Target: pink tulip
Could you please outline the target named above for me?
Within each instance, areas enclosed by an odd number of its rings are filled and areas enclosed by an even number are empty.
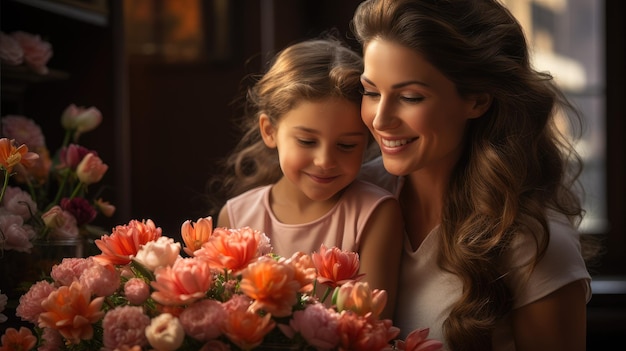
[[[97,108],[93,107],[86,108],[82,107],[78,107],[74,104],[70,104],[64,111],[61,118],[61,123],[64,128],[69,131],[74,131],[74,140],[76,141],[81,134],[92,130],[99,126],[102,121],[102,114]]]
[[[116,206],[112,205],[107,201],[105,201],[100,198],[99,198],[94,201],[94,204],[97,210],[105,216],[108,217],[112,217],[116,210]]]
[[[100,158],[94,153],[89,153],[84,157],[78,165],[76,171],[77,176],[81,183],[88,185],[96,183],[100,181],[103,177],[105,173],[108,169],[108,165],[104,164]]]
[[[387,295],[386,291],[377,289],[371,290],[367,282],[348,282],[340,287],[336,295],[335,302],[337,306],[337,311],[349,310],[354,312],[361,316],[365,316],[376,320],[384,308],[387,301]]]

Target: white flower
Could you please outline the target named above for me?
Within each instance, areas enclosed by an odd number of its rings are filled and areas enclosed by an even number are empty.
[[[150,325],[145,330],[146,336],[151,346],[160,351],[173,351],[179,348],[182,344],[184,340],[185,334],[183,327],[178,318],[169,313],[164,313],[153,318]]]
[[[172,266],[176,260],[180,257],[181,244],[168,237],[162,236],[155,241],[148,242],[141,247],[133,259],[144,266],[151,271],[153,271],[157,268],[163,266]]]

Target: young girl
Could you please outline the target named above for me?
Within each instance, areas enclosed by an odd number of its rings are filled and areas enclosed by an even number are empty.
[[[430,326],[430,337],[445,341],[448,350],[585,350],[586,302],[591,298],[590,277],[583,259],[577,226],[583,213],[577,194],[572,186],[578,174],[571,166],[578,165],[575,151],[555,127],[555,114],[571,106],[556,87],[550,74],[533,70],[522,27],[498,0],[367,0],[360,4],[353,18],[353,29],[364,50],[362,117],[380,146],[382,158],[363,167],[364,175],[390,187],[400,200],[406,224],[406,234],[395,322],[404,331]]]
[[[361,272],[373,288],[384,289],[389,293],[386,314],[389,318],[394,304],[403,226],[398,203],[389,192],[364,181],[355,181],[371,138],[370,134],[360,117],[361,85],[359,79],[362,69],[362,61],[359,55],[334,38],[305,40],[279,52],[269,69],[247,93],[247,130],[242,140],[228,160],[232,176],[222,184],[232,197],[219,212],[217,227],[250,227],[263,232],[270,238],[273,251],[279,255],[287,257],[298,251],[309,253],[319,250],[322,244],[360,253]]]

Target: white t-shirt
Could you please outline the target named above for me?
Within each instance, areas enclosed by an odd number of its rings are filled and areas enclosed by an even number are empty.
[[[450,311],[451,307],[461,297],[462,283],[458,277],[439,268],[437,264],[438,242],[437,238],[438,226],[428,234],[417,250],[413,252],[407,236],[405,236],[396,312],[393,320],[395,325],[401,329],[401,338],[416,328],[430,327],[429,337],[444,341],[442,326]],[[584,279],[587,289],[587,302],[591,297],[590,277],[580,251],[579,234],[563,216],[551,215],[549,221],[551,237],[546,253],[526,282],[518,276],[522,272],[513,272],[505,279],[513,294],[513,308],[518,308],[535,301],[574,281]],[[384,169],[379,158],[363,167],[362,178],[386,187],[397,196],[403,184],[403,179],[388,174]],[[498,323],[493,336],[494,351],[515,351],[510,318],[506,317]],[[520,266],[529,260],[534,251],[534,243],[529,239],[523,243],[521,238],[515,242],[515,255],[511,257],[511,266]]]

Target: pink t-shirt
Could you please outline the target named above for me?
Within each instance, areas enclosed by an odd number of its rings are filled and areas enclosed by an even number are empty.
[[[227,201],[226,205],[229,214],[230,226],[236,228],[247,226],[265,233],[269,237],[274,253],[284,257],[289,257],[296,252],[300,251],[308,254],[319,250],[322,243],[329,247],[336,246],[343,250],[358,251],[362,232],[370,216],[379,204],[385,200],[393,197],[390,193],[383,189],[370,183],[362,181],[355,181],[346,188],[342,196],[335,206],[323,216],[311,222],[299,224],[286,224],[281,222],[274,216],[269,203],[269,196],[272,185],[263,186],[253,189]]]

